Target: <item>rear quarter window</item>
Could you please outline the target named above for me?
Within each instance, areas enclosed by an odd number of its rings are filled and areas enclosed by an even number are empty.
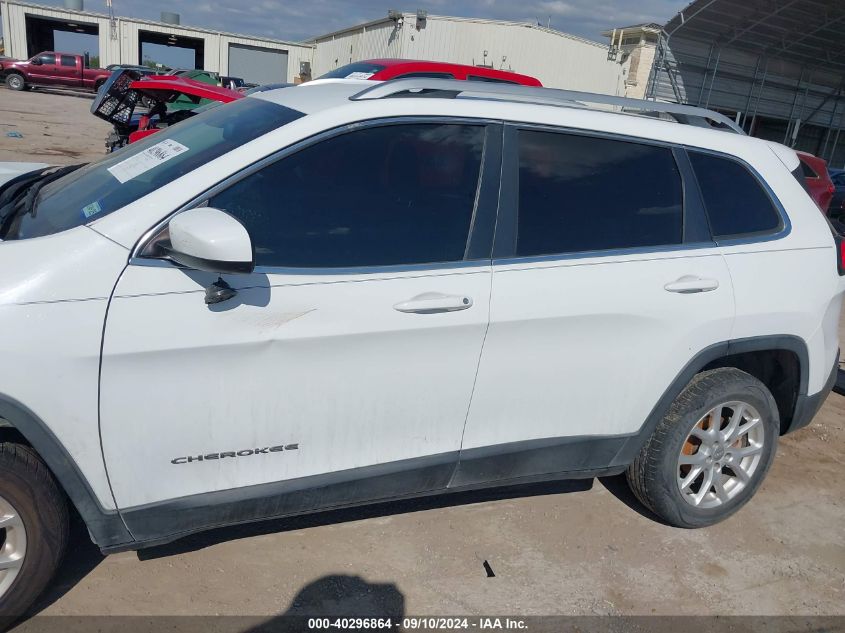
[[[742,164],[732,159],[705,153],[691,151],[689,155],[699,185],[709,221],[713,238],[731,238],[764,234],[776,232],[782,227],[782,219],[771,197],[765,190],[760,181]]]

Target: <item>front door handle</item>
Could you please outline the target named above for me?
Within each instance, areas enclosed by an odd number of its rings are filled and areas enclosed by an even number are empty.
[[[418,295],[406,301],[401,302],[394,305],[395,310],[405,313],[430,314],[464,310],[472,307],[473,303],[472,299],[468,296],[462,295],[449,295],[433,292]]]
[[[702,278],[692,275],[686,275],[673,282],[668,283],[663,287],[667,291],[677,293],[687,294],[705,292],[716,290],[720,286],[717,279]]]

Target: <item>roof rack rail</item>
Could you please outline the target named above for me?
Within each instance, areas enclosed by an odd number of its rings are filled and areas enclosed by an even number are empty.
[[[668,115],[678,123],[727,131],[745,135],[745,131],[728,117],[708,109],[691,106],[567,90],[504,84],[429,78],[402,78],[379,83],[350,97],[353,101],[399,97],[481,98],[585,109],[598,109],[591,106],[602,105],[618,108],[624,113],[648,116]]]

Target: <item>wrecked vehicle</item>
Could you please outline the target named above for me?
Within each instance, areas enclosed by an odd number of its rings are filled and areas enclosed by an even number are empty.
[[[142,77],[140,73],[131,68],[115,73],[105,82],[91,106],[91,113],[111,123],[114,129],[106,138],[105,145],[109,153],[194,115],[197,109],[218,103],[227,103],[244,97],[243,93],[185,77],[170,75]]]

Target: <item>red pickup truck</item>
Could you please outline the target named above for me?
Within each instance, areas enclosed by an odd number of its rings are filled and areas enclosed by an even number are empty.
[[[110,75],[109,70],[85,68],[84,56],[49,51],[40,53],[27,61],[7,60],[0,61],[0,76],[8,88],[15,90],[24,90],[31,86],[57,86],[97,90]]]

